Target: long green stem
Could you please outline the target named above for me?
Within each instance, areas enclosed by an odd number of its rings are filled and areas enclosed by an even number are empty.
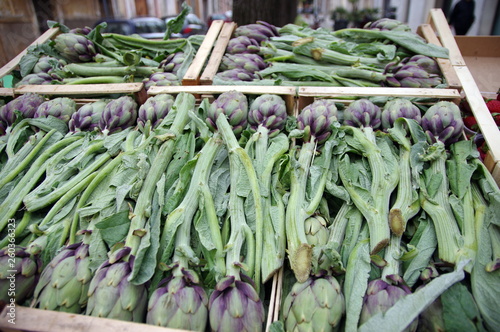
[[[65,66],[65,70],[75,75],[80,76],[86,77],[103,76],[119,76],[134,75],[148,77],[154,73],[162,70],[156,67],[138,66],[128,66],[114,67],[116,66],[107,67],[103,65],[99,67],[91,67],[75,63],[72,63]]]

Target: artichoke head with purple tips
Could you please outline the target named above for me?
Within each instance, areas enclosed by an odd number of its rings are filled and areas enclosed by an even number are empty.
[[[99,100],[94,102],[85,104],[76,111],[71,117],[68,123],[69,129],[74,132],[79,131],[92,131],[99,127],[99,124],[105,107],[109,101],[107,100]]]
[[[222,71],[217,73],[216,76],[220,79],[226,81],[236,81],[234,82],[243,81],[250,82],[260,78],[259,77],[256,73],[255,73],[242,68],[234,68],[236,69],[231,69]]]
[[[230,39],[227,46],[226,51],[227,54],[249,54],[247,53],[255,54],[260,51],[260,47],[258,42],[254,39],[250,38],[247,36],[242,35],[242,36],[235,37]]]
[[[129,96],[122,96],[107,103],[103,111],[102,116],[99,123],[99,127],[102,131],[106,131],[109,133],[111,133],[131,127],[135,126],[137,118],[137,104],[133,98]]]
[[[23,77],[20,81],[16,83],[16,88],[17,86],[26,85],[46,85],[61,82],[61,78],[56,74],[50,74],[43,72],[40,72],[36,73],[31,73]]]
[[[221,61],[220,67],[221,71],[229,70],[234,69],[244,69],[250,72],[254,73],[264,69],[268,66],[260,55],[248,53],[249,54],[228,54],[224,55]]]
[[[338,121],[338,110],[333,100],[325,99],[319,99],[303,108],[297,118],[297,128],[305,131],[304,141],[309,141],[312,136],[319,145],[323,143],[331,136],[331,127],[334,122]]]
[[[182,276],[173,276],[161,282],[156,290],[152,294],[149,300],[146,322],[149,324],[176,329],[195,331],[205,331],[208,319],[208,297],[205,291],[199,284],[199,278],[194,271],[183,269]]]
[[[276,37],[280,35],[276,27],[273,25],[263,21],[258,21],[253,24],[242,25],[235,29],[234,34],[235,37],[242,36],[246,36],[257,41],[259,44],[263,41],[267,41],[272,37]]]
[[[264,309],[263,304],[250,279],[244,275],[241,280],[237,280],[234,276],[229,276],[220,280],[217,284],[214,291],[211,295],[209,301],[209,320],[211,331],[262,331],[264,319]]]
[[[284,128],[287,117],[287,113],[285,101],[280,96],[271,94],[265,94],[256,98],[250,105],[248,116],[248,121],[250,125],[250,129],[253,131],[257,131],[259,126],[263,126],[269,130],[269,137],[274,137]]]
[[[149,78],[145,78],[143,81],[145,89],[148,90],[150,87],[155,86],[177,86],[181,84],[178,76],[175,74],[171,72],[157,72],[152,74]]]
[[[137,121],[143,128],[149,120],[152,128],[156,127],[167,115],[173,105],[175,100],[173,96],[168,94],[160,94],[148,98],[139,108],[138,115],[138,119]]]
[[[462,134],[464,127],[463,120],[459,108],[455,103],[447,101],[440,101],[430,107],[422,117],[421,125],[428,136],[430,142],[434,143],[437,141],[442,141],[446,147],[458,141]]]
[[[54,48],[59,52],[61,56],[68,60],[70,62],[90,62],[97,53],[96,48],[93,42],[84,35],[77,33],[62,33],[57,36],[54,40]]]
[[[395,19],[386,18],[382,18],[378,20],[368,23],[362,28],[366,29],[375,30],[380,30],[385,31],[389,30],[396,31],[408,31],[408,32],[412,31],[411,27],[404,23]]]
[[[52,116],[57,118],[67,123],[69,122],[72,116],[76,111],[76,104],[74,100],[70,98],[64,97],[59,97],[46,101],[40,105],[35,113],[34,117],[36,118]]]
[[[429,57],[421,55],[417,55],[403,61],[398,65],[390,64],[386,66],[386,71],[387,75],[386,82],[388,86],[397,87],[424,88],[433,88],[443,83],[441,72],[435,60]]]
[[[387,129],[392,128],[394,123],[398,118],[402,118],[413,119],[420,124],[421,122],[421,113],[419,108],[414,104],[410,100],[402,98],[397,98],[387,102],[384,107],[381,114],[382,128]]]
[[[2,122],[7,126],[12,125],[16,119],[15,111],[20,112],[23,118],[33,118],[38,108],[46,100],[41,95],[34,93],[27,93],[12,100],[0,108],[0,122]]]
[[[233,90],[223,93],[211,104],[207,112],[207,117],[206,121],[209,127],[214,131],[216,130],[216,122],[219,115],[224,114],[227,118],[229,123],[233,129],[233,132],[237,137],[246,129],[248,122],[247,118],[248,114],[248,102],[247,98],[243,93]]]
[[[372,127],[370,128],[376,129],[380,127],[381,123],[381,112],[380,108],[371,101],[367,99],[360,99],[350,103],[348,107],[344,111],[344,125],[346,125],[361,128]]]

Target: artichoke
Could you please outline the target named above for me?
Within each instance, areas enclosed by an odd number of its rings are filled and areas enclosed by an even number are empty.
[[[76,111],[76,104],[74,100],[70,98],[64,97],[59,97],[44,102],[39,106],[34,115],[35,118],[53,116],[62,120],[67,123],[68,123],[72,116]]]
[[[74,132],[79,131],[92,131],[99,127],[99,123],[100,121],[105,107],[109,101],[107,100],[99,100],[94,102],[88,103],[79,108],[76,112],[72,114],[71,118],[68,123],[69,129]]]
[[[402,98],[397,98],[387,102],[384,106],[383,110],[381,114],[381,120],[382,128],[387,129],[392,128],[395,120],[402,117],[416,120],[420,125],[421,119],[421,113],[419,108],[414,104],[410,100]]]
[[[238,68],[229,70],[222,71],[217,73],[216,76],[222,80],[227,81],[244,81],[249,82],[255,80],[259,78],[259,76],[254,73],[242,68]]]
[[[221,61],[220,68],[222,71],[234,69],[244,69],[249,72],[253,73],[257,72],[266,68],[267,66],[263,59],[260,55],[248,53],[249,54],[228,54],[224,55]]]
[[[322,246],[328,244],[329,233],[328,224],[326,219],[320,215],[315,215],[307,218],[304,223],[305,227],[305,231],[307,239],[307,243],[314,246]]]
[[[56,73],[61,70],[62,70],[65,65],[67,64],[66,61],[50,56],[41,56],[33,68],[32,72],[35,73],[45,73],[50,74],[54,72]]]
[[[164,72],[169,72],[177,75],[178,71],[181,66],[186,60],[186,56],[184,52],[180,51],[181,52],[172,53],[167,56],[164,60],[160,62],[160,64],[159,68],[162,68]]]
[[[133,269],[134,257],[130,256],[128,261],[122,259],[130,254],[131,247],[123,247],[112,254],[112,257],[106,261],[99,267],[91,281],[89,287],[88,296],[88,302],[86,312],[87,315],[137,322],[143,322],[144,320],[147,307],[147,289],[145,285],[135,285],[129,282],[128,278]]]
[[[442,75],[441,71],[437,62],[434,58],[428,56],[420,55],[415,55],[405,60],[405,64],[413,65],[417,65],[421,68],[422,68],[427,72],[430,74]]]
[[[34,93],[27,93],[12,100],[0,108],[0,122],[4,123],[6,127],[12,125],[16,119],[15,111],[19,111],[23,118],[33,118],[38,108],[46,100],[41,95]]]
[[[159,288],[154,291],[150,297],[146,321],[149,324],[177,329],[196,331],[205,331],[208,317],[208,298],[206,292],[199,284],[199,278],[193,271],[182,269],[182,276],[171,277],[163,281],[159,284]]]
[[[36,254],[29,253],[25,248],[19,246],[9,245],[0,251],[0,302],[11,303],[11,298],[15,298],[16,303],[20,304],[31,297],[40,276],[42,269],[42,263],[41,258]]]
[[[460,139],[464,128],[463,120],[458,106],[452,102],[446,101],[440,101],[430,107],[422,117],[421,125],[431,142],[435,142],[438,140],[442,142],[447,146],[456,142]]]
[[[306,131],[305,141],[309,140],[309,136],[313,136],[320,145],[327,140],[331,133],[330,126],[336,121],[338,121],[338,111],[334,101],[327,99],[319,99],[303,108],[297,118],[297,125],[298,129]]]
[[[259,53],[260,49],[259,43],[254,39],[242,35],[242,36],[235,37],[230,39],[227,46],[226,51],[227,54],[245,54],[252,53],[254,54]]]
[[[286,331],[334,331],[338,325],[345,311],[345,301],[338,281],[332,275],[319,275],[315,276],[310,276],[304,283],[296,282],[290,292],[286,297],[283,304],[282,313]]]
[[[180,81],[177,75],[173,73],[169,72],[159,72],[151,74],[150,77],[143,80],[144,86],[146,90],[150,88],[152,86],[175,86],[180,85]]]
[[[426,61],[422,59],[418,61],[417,60],[393,66],[389,64],[386,68],[386,73],[388,72],[386,80],[386,84],[393,87],[427,88],[433,88],[443,83],[443,80],[440,74],[435,73],[436,69]]]
[[[168,94],[159,94],[155,96],[148,98],[139,108],[138,114],[138,118],[137,123],[144,127],[148,121],[151,123],[151,127],[156,127],[167,115],[173,105],[175,100],[173,96]]]
[[[287,113],[285,101],[280,96],[271,94],[265,94],[256,98],[250,105],[248,116],[248,120],[251,130],[256,131],[261,124],[269,130],[269,137],[275,137],[285,126],[287,117]]]
[[[46,72],[40,72],[38,73],[32,73],[25,76],[17,83],[16,84],[16,88],[17,86],[26,85],[44,85],[53,84],[53,82],[59,82],[62,80],[61,79],[58,75],[45,73]]]
[[[92,28],[85,26],[84,28],[80,27],[72,29],[68,32],[72,33],[75,33],[84,35],[88,35],[92,30]]]
[[[209,320],[211,331],[261,331],[264,320],[264,309],[263,304],[256,291],[250,278],[242,275],[242,279],[238,280],[233,276],[229,276],[222,279],[218,282],[213,293],[211,295],[209,301]]]
[[[72,33],[71,32],[59,34],[54,40],[54,46],[55,50],[59,52],[61,56],[70,62],[87,62],[92,61],[94,56],[97,54],[95,44],[83,34],[76,33]]]
[[[411,293],[411,291],[408,286],[406,286],[400,277],[394,277],[394,284],[391,284],[381,279],[376,279],[369,282],[365,297],[364,297],[362,310],[360,316],[360,325],[361,325],[374,315],[385,312],[390,308],[401,298]],[[414,320],[404,331],[415,331],[418,324],[418,320]]]
[[[380,127],[381,123],[381,112],[380,108],[371,101],[367,99],[360,99],[350,103],[348,107],[344,111],[344,125],[347,125],[360,128],[365,127],[370,127],[376,129]]]
[[[207,117],[206,121],[208,125],[212,130],[216,131],[216,122],[219,115],[222,114],[226,115],[235,135],[239,136],[242,132],[247,127],[248,103],[247,97],[243,93],[233,90],[223,93],[212,103],[207,111]]]
[[[129,96],[122,96],[107,103],[103,111],[102,116],[99,122],[99,128],[103,131],[110,133],[125,129],[132,126],[135,126],[137,118],[137,104],[133,98]]]
[[[375,30],[387,30],[402,31],[406,31],[410,32],[412,31],[411,27],[395,19],[386,18],[382,18],[378,20],[368,23],[362,28],[366,29]]]
[[[263,21],[258,21],[254,24],[249,24],[240,26],[234,30],[234,37],[245,36],[255,40],[259,44],[263,41],[268,41],[271,37],[275,37],[279,36],[279,32],[275,26]]]
[[[75,313],[81,313],[87,304],[88,294],[88,290],[93,273],[90,268],[89,245],[84,243],[77,243],[67,246],[53,258],[51,262],[45,267],[36,286],[34,294],[36,306],[42,309]]]

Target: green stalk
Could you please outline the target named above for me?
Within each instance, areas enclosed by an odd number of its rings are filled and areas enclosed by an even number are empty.
[[[172,108],[176,110],[177,113],[169,131],[169,139],[162,144],[151,165],[150,170],[147,175],[137,199],[129,229],[129,231],[124,244],[132,248],[130,255],[135,256],[139,248],[141,236],[134,231],[144,228],[147,222],[150,207],[156,185],[170,162],[174,152],[175,141],[182,133],[189,120],[188,111],[193,109],[195,105],[195,99],[193,95],[188,93],[180,93],[176,98],[175,102]]]
[[[91,84],[109,84],[126,83],[130,82],[130,77],[126,76],[90,76],[92,77],[76,78],[67,78],[63,79],[63,83],[67,85]]]
[[[168,53],[172,53],[177,49],[182,49],[188,40],[180,38],[179,39],[161,40],[151,40],[129,36],[117,34],[110,34],[106,37],[109,37],[119,42],[124,45],[129,49],[133,46],[133,49],[143,49],[154,52]]]
[[[217,119],[216,124],[228,148],[230,163],[234,165],[239,161],[244,168],[248,178],[254,202],[256,228],[255,239],[255,253],[247,252],[247,258],[249,255],[255,259],[254,263],[255,269],[253,280],[255,281],[257,293],[259,291],[261,278],[261,263],[263,244],[263,216],[261,196],[257,176],[251,160],[246,152],[239,144],[224,114],[220,114]],[[235,222],[247,227],[246,223],[243,219]],[[233,232],[233,217],[231,214],[231,232]],[[247,246],[248,246],[250,238],[247,231]],[[231,178],[233,182],[233,170],[231,170]],[[235,192],[233,185],[232,187],[231,193]]]
[[[44,146],[49,139],[57,130],[53,129],[44,135],[42,139],[38,141],[34,148],[18,163],[16,167],[12,169],[8,174],[1,174],[0,183],[0,189],[6,184],[14,179],[20,172],[26,168],[29,164],[37,155]],[[29,144],[24,145],[29,147]],[[3,169],[2,172],[3,173]]]
[[[44,207],[45,207],[54,202],[88,176],[93,172],[98,169],[112,157],[108,152],[104,152],[91,164],[81,171],[75,176],[56,189],[45,195],[38,195],[39,190],[35,190],[25,197],[23,201],[26,207],[30,211],[35,211]],[[102,141],[98,141],[97,143],[93,144],[85,150],[85,155],[90,155],[98,151],[104,146]]]
[[[338,252],[340,252],[341,245],[342,245],[345,234],[346,229],[349,219],[347,216],[349,212],[353,207],[350,203],[344,202],[339,210],[336,215],[330,227],[330,231],[329,235],[328,242],[332,244],[332,248]]]
[[[45,173],[47,166],[49,162],[62,160],[66,154],[77,147],[82,144],[82,140],[83,136],[78,136],[70,136],[54,144],[38,157],[27,172],[5,200],[0,206],[0,211],[2,211],[2,215],[0,217],[0,231],[2,231],[7,224],[9,219],[14,215],[19,207],[22,203],[24,198],[36,184],[41,176]]]
[[[148,77],[153,73],[163,71],[157,67],[139,66],[122,66],[118,67],[114,66],[108,67],[104,65],[91,67],[80,64],[75,63],[71,63],[65,66],[65,70],[75,75],[80,76],[86,77],[103,76],[121,76],[134,75]]]
[[[16,226],[14,234],[17,243],[19,240],[19,238],[22,233],[26,228],[31,220],[31,213],[28,211],[24,211],[23,217],[22,218]],[[0,248],[4,248],[7,247],[10,241],[10,237],[6,235],[0,242]]]

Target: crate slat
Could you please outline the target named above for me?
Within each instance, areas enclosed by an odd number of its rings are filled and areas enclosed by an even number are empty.
[[[0,88],[0,96],[7,96],[14,97],[15,93],[14,95],[14,89],[12,88]]]
[[[444,99],[455,99],[460,98],[460,93],[455,89],[445,89],[423,88],[404,88],[372,87],[299,87],[298,94],[299,96],[308,97],[328,97],[351,96],[357,97],[368,96],[384,96],[417,97],[432,97]]]
[[[202,74],[200,78],[200,84],[205,85],[212,85],[213,79],[217,72],[223,56],[224,56],[227,46],[237,25],[235,22],[226,22],[223,27],[212,53],[205,69]]]
[[[222,20],[214,20],[209,30],[205,36],[201,45],[196,53],[192,63],[185,74],[182,80],[183,85],[199,85],[200,74],[209,56],[213,46],[217,38],[224,23]]]

